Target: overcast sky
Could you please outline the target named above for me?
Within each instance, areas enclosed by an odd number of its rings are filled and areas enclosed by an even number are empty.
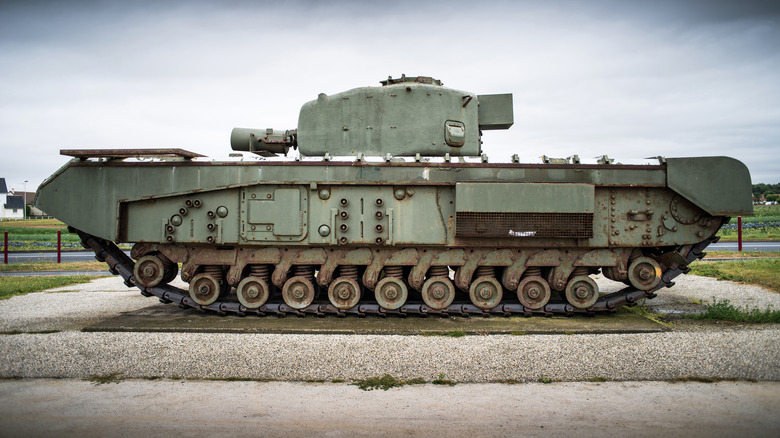
[[[389,75],[425,75],[441,79],[447,87],[479,93],[513,93],[515,125],[508,131],[485,131],[483,148],[492,162],[506,161],[517,152],[523,162],[540,162],[540,155],[562,157],[577,154],[587,163],[604,153],[625,163],[651,156],[730,155],[748,164],[754,182],[780,183],[780,2],[722,1],[425,1],[360,2],[356,1],[311,1],[129,2],[86,1],[54,2],[50,1],[0,2],[0,176],[19,191],[27,179],[29,192],[68,160],[58,154],[62,148],[179,147],[222,159],[230,152],[229,137],[232,127],[295,129],[300,106],[323,92],[331,94],[352,88],[377,85]]]

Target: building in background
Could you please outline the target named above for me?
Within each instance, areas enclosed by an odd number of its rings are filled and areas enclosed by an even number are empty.
[[[4,178],[0,178],[0,208],[0,219],[23,219],[25,215],[24,212],[25,207],[24,202],[24,195],[14,195],[13,192],[8,193],[6,182]]]
[[[35,192],[25,192],[21,190],[17,190],[12,188],[9,192],[9,195],[20,196],[23,200],[27,208],[27,217],[41,216],[45,216],[45,213],[38,209],[34,207]]]

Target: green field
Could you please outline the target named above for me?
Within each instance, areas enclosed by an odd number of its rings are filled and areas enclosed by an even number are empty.
[[[35,250],[44,251],[56,249],[57,239],[57,231],[61,231],[61,240],[63,250],[80,250],[82,247],[78,235],[67,232],[67,226],[61,222],[55,219],[26,219],[28,220],[4,221],[0,222],[0,236],[7,230],[9,243],[9,251],[26,251]]]
[[[754,216],[746,216],[742,218],[743,228],[743,240],[780,240],[780,205],[765,206],[765,205],[754,206]],[[721,228],[718,234],[725,241],[736,241],[738,237],[737,224],[738,220],[735,216],[728,224]]]
[[[86,262],[65,262],[61,263],[51,262],[23,263],[0,264],[0,272],[24,272],[47,271],[108,271],[107,263],[95,261],[88,261]]]

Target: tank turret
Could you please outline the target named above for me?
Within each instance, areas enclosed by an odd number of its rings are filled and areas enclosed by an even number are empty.
[[[323,93],[302,107],[296,131],[253,130],[236,128],[231,135],[231,143],[234,150],[249,151],[263,155],[287,152],[288,146],[297,146],[302,156],[354,156],[361,153],[367,156],[414,156],[418,154],[425,156],[477,156],[481,154],[481,130],[508,129],[513,123],[512,94],[480,95],[444,87],[439,80],[428,77],[402,77],[395,79],[391,77],[381,83],[382,87],[362,87],[329,96]]]

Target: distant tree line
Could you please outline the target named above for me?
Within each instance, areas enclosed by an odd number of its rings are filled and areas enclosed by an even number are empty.
[[[754,184],[752,187],[752,193],[754,201],[758,202],[759,201],[777,202],[780,194],[780,183],[776,184],[767,184],[762,183],[758,184]]]

